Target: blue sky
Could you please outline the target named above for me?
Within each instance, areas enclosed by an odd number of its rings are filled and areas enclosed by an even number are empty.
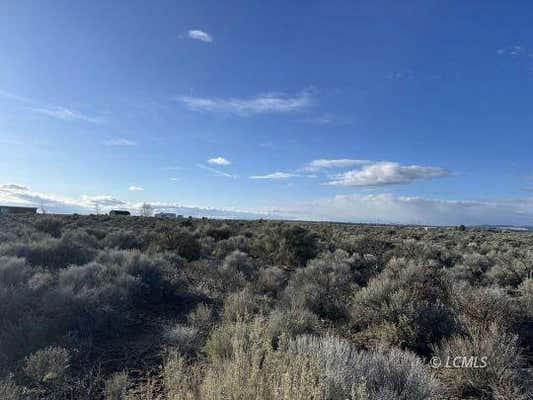
[[[92,212],[95,203],[104,208],[135,208],[145,200],[164,210],[187,206],[201,214],[234,215],[236,211],[292,218],[437,224],[476,223],[533,224],[533,113],[529,112],[533,98],[533,5],[527,2],[339,1],[320,2],[170,1],[95,1],[87,2],[6,0],[0,14],[0,201],[4,203],[43,203],[52,211]]]

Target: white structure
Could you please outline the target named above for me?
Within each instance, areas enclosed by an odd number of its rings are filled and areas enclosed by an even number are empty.
[[[176,218],[176,214],[174,213],[165,212],[155,213],[155,217],[162,218]]]

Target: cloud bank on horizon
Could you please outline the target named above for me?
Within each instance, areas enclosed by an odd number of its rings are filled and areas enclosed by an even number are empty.
[[[489,202],[462,200],[440,200],[415,197],[398,196],[388,193],[361,195],[339,195],[310,202],[289,205],[285,208],[276,208],[257,210],[213,208],[155,201],[148,201],[157,212],[172,212],[186,216],[237,219],[279,219],[396,224],[442,225],[456,225],[460,224],[475,225],[491,224],[498,225],[512,224],[517,225],[533,225],[533,199],[515,199]],[[38,193],[23,185],[13,184],[1,184],[0,189],[0,203],[10,205],[44,206],[48,213],[76,213],[85,214],[94,213],[98,206],[99,212],[107,212],[112,209],[127,209],[138,215],[143,202],[129,202],[106,195],[92,196],[84,195],[76,199],[53,194]]]

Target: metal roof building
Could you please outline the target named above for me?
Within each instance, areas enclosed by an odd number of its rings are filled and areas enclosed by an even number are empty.
[[[0,215],[5,215],[26,214],[35,214],[37,213],[37,209],[36,207],[32,207],[10,206],[1,206],[0,204]]]

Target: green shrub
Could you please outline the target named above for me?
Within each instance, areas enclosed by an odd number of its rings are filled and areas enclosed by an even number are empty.
[[[46,216],[46,217],[39,218],[35,224],[36,229],[40,231],[48,234],[55,238],[61,237],[63,224],[60,219],[54,217],[50,217]]]
[[[55,270],[71,265],[82,265],[90,261],[94,256],[96,252],[91,245],[94,244],[87,236],[79,233],[67,233],[60,239],[49,239],[42,241],[28,244],[20,243],[16,243],[0,246],[0,253],[5,255],[25,258],[30,265],[46,267],[50,269]]]
[[[142,237],[140,239],[139,235],[132,231],[118,230],[117,231],[113,231],[107,234],[102,242],[105,248],[109,248],[122,250],[137,249],[143,249]]]
[[[24,368],[24,373],[34,383],[38,385],[45,384],[62,382],[66,379],[70,365],[70,355],[68,350],[60,347],[50,347],[38,351],[26,358]]]
[[[316,256],[319,250],[316,235],[303,227],[296,225],[285,226],[280,224],[269,224],[263,234],[254,241],[254,252],[257,256],[267,258],[272,264],[279,264],[285,267],[300,267],[305,265],[308,260]]]
[[[159,251],[176,251],[181,256],[190,261],[200,259],[202,249],[200,244],[193,234],[186,229],[181,228],[179,229],[167,229],[160,233],[156,241],[156,246]]]
[[[351,260],[348,254],[340,249],[333,253],[325,253],[309,262],[307,267],[297,270],[291,278],[285,293],[288,303],[293,303],[300,307],[309,309],[322,318],[338,320],[347,318],[348,313],[347,302],[351,295],[359,287],[354,283],[354,276],[352,272]]]
[[[218,268],[221,275],[221,281],[227,290],[232,290],[243,287],[247,282],[255,278],[256,274],[256,270],[252,264],[250,259],[247,254],[237,250],[236,250],[224,258],[222,265]]]
[[[440,269],[403,261],[397,261],[392,264],[381,274],[370,281],[368,286],[355,293],[351,309],[352,322],[356,330],[361,331],[358,336],[365,341],[371,341],[378,340],[387,344],[398,346],[416,351],[423,355],[428,355],[430,345],[453,333],[455,328],[454,314],[450,304],[450,290],[449,285],[443,273]]]

